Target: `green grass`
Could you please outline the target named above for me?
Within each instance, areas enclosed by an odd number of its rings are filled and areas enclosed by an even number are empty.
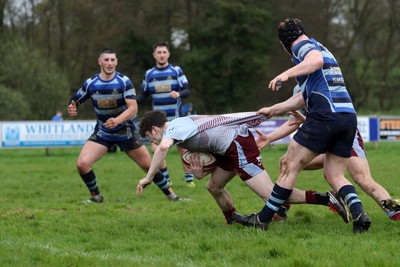
[[[179,195],[192,198],[193,202],[169,202],[154,184],[148,187],[142,196],[136,198],[135,191],[138,180],[144,177],[144,173],[122,153],[109,153],[94,166],[105,202],[101,204],[81,204],[82,200],[88,198],[87,190],[77,173],[75,164],[80,149],[52,148],[48,157],[43,149],[19,150],[0,150],[0,266],[297,266],[400,266],[399,245],[400,223],[391,221],[365,193],[357,190],[373,223],[369,233],[354,236],[351,224],[346,224],[326,207],[306,205],[293,205],[289,213],[289,219],[284,223],[273,223],[266,232],[235,225],[225,226],[222,214],[205,187],[208,177],[196,182],[197,187],[193,189],[185,186],[182,169],[177,152],[173,149],[167,159],[175,192]],[[398,154],[400,143],[380,143],[376,149],[370,143],[366,147],[373,175],[394,197],[400,197],[400,188],[398,180]],[[239,212],[246,213],[258,211],[264,204],[244,185],[238,177],[227,185]],[[296,186],[302,189],[329,190],[321,171],[307,171],[300,175]],[[263,151],[264,164],[274,181],[277,177],[279,157],[286,151],[286,145],[279,145]]]

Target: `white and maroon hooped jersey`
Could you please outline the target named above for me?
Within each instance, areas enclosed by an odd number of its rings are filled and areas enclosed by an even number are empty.
[[[202,151],[222,155],[224,155],[232,142],[237,136],[248,136],[248,128],[253,127],[259,124],[263,121],[267,119],[265,115],[258,115],[254,112],[244,112],[242,113],[236,113],[220,115],[196,115],[178,118],[171,121],[164,133],[163,138],[168,137],[174,139],[176,145],[178,145],[191,151]]]

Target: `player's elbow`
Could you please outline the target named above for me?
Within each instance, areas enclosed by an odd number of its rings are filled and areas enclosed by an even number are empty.
[[[162,142],[158,145],[157,151],[158,150],[160,151],[158,152],[167,153],[170,147],[170,146]]]

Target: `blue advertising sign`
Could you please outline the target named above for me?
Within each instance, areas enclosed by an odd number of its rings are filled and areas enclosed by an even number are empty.
[[[2,124],[1,147],[5,148],[26,147],[40,147],[63,146],[78,146],[83,145],[94,129],[96,121],[64,121],[60,122],[40,121],[27,121],[25,122],[3,122]]]

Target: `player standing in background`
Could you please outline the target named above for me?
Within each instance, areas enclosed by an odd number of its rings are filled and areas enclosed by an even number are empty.
[[[142,92],[138,95],[137,100],[139,104],[144,102],[150,94],[152,97],[153,110],[162,110],[167,114],[168,120],[180,117],[182,98],[187,98],[190,94],[189,84],[185,75],[179,66],[175,66],[169,63],[170,53],[168,43],[164,42],[160,42],[153,45],[153,56],[156,62],[156,66],[146,71],[142,85]],[[182,165],[185,173],[185,180],[188,187],[195,187],[193,180],[193,176],[185,165]],[[170,179],[166,161],[164,161],[160,168],[160,170],[169,182]],[[184,150],[178,147],[178,151],[181,156],[184,152]],[[156,148],[156,145],[152,144],[152,148],[153,154]]]
[[[118,145],[143,171],[147,172],[150,166],[151,160],[151,156],[138,135],[133,121],[138,111],[137,104],[135,98],[135,90],[129,78],[115,70],[118,62],[116,54],[112,49],[106,48],[100,52],[98,61],[101,71],[97,74],[85,81],[83,85],[70,100],[67,113],[71,116],[77,116],[78,112],[77,107],[87,100],[91,99],[96,114],[97,120],[94,131],[86,142],[81,151],[77,163],[77,167],[80,175],[92,197],[84,202],[90,203],[95,202],[99,203],[103,202],[103,197],[100,192],[97,182],[96,176],[92,168],[93,164],[104,156],[114,144]],[[155,174],[154,181],[158,186],[170,200],[182,200],[182,198],[176,196],[168,182],[160,172]]]
[[[156,110],[146,112],[139,126],[139,132],[143,137],[147,136],[152,142],[158,145],[153,157],[151,165],[146,177],[140,180],[137,187],[138,196],[143,192],[143,188],[150,184],[160,165],[167,155],[170,148],[175,145],[180,146],[194,152],[198,151],[212,153],[216,158],[217,166],[209,172],[204,172],[199,158],[192,159],[191,166],[198,179],[202,178],[211,172],[211,177],[207,183],[207,188],[217,203],[225,217],[227,224],[233,223],[233,215],[236,210],[229,192],[224,188],[237,174],[243,182],[265,202],[271,194],[273,184],[262,163],[262,159],[252,134],[248,129],[257,125],[267,118],[262,115],[255,115],[255,112],[249,113],[237,113],[221,115],[196,115],[179,118],[169,121],[164,112]],[[295,204],[313,204],[329,206],[337,212],[348,223],[348,214],[344,207],[331,192],[321,193],[314,191],[303,191],[295,188],[288,202]],[[276,218],[283,221],[286,217],[286,209],[281,207]]]
[[[269,118],[276,114],[280,114],[306,107],[308,112],[306,119],[289,144],[285,157],[281,161],[280,174],[275,184],[271,196],[261,211],[247,216],[237,214],[235,220],[243,225],[265,229],[277,210],[291,195],[299,172],[319,154],[325,154],[324,169],[324,175],[327,181],[345,202],[352,216],[354,233],[359,233],[367,231],[371,225],[371,221],[365,211],[361,201],[358,197],[355,187],[343,176],[350,156],[357,125],[357,117],[351,98],[346,88],[341,70],[336,60],[329,50],[314,39],[309,39],[302,24],[299,19],[288,18],[279,24],[278,35],[281,43],[285,51],[290,55],[294,65],[271,80],[268,87],[274,90],[279,90],[282,82],[294,77],[301,88],[301,93],[296,94],[286,101],[259,110],[258,114],[264,114]]]

